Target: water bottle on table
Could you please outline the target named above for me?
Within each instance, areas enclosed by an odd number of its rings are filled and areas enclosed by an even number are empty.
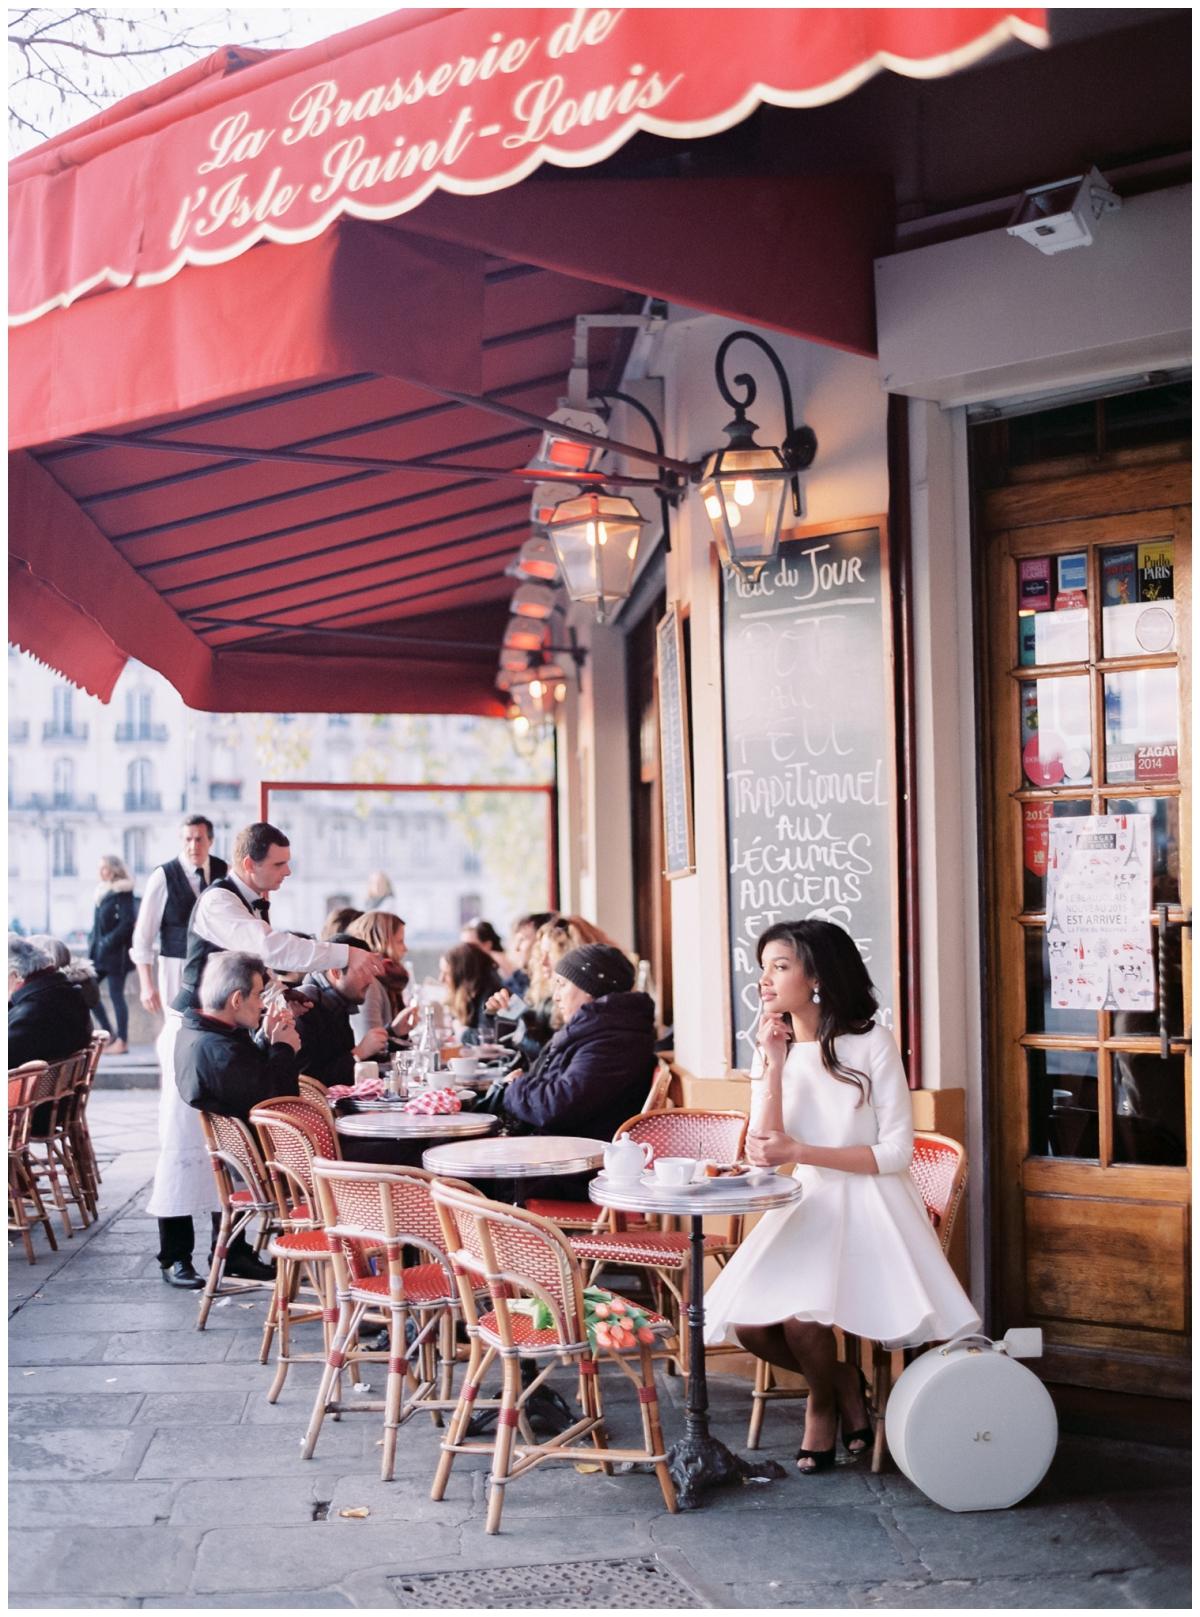
[[[413,1050],[412,1076],[415,1084],[428,1086],[439,1065],[440,1055],[440,1045],[435,1026],[435,1007],[428,1003],[422,1006],[420,1026]]]

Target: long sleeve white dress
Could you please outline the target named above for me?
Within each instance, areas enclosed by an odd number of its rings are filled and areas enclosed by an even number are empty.
[[[899,1052],[889,1031],[876,1024],[866,1033],[836,1040],[838,1061],[870,1076],[870,1095],[859,1105],[860,1087],[836,1079],[823,1067],[819,1042],[793,1044],[784,1064],[782,1097],[784,1131],[808,1145],[829,1148],[869,1145],[879,1169],[877,1176],[802,1165],[793,1170],[805,1193],[799,1203],[765,1214],[705,1294],[705,1341],[712,1346],[731,1338],[735,1325],[763,1325],[794,1318],[837,1326],[856,1335],[899,1346],[946,1340],[979,1330],[980,1319],[948,1263],[908,1168],[914,1147],[911,1101]],[[753,1129],[765,1102],[765,1086],[756,1083],[750,1112]]]

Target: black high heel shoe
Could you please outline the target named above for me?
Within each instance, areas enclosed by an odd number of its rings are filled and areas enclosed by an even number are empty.
[[[822,1450],[813,1450],[802,1447],[797,1451],[796,1458],[797,1467],[801,1475],[813,1475],[831,1468],[835,1465],[836,1445]],[[801,1460],[814,1462],[807,1467],[800,1464]]]
[[[839,1422],[842,1426],[842,1442],[847,1454],[856,1459],[871,1450],[874,1440],[874,1429],[870,1422],[870,1411],[867,1390],[866,1379],[861,1369],[855,1366],[864,1407],[867,1411],[868,1424],[862,1428],[846,1431],[839,1417]]]

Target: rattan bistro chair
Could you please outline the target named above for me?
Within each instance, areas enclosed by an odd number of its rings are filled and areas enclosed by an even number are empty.
[[[599,1233],[608,1227],[616,1228],[614,1215],[592,1202],[580,1202],[554,1198],[530,1198],[524,1205],[530,1211],[541,1217],[549,1218],[562,1229],[569,1231]],[[657,1062],[653,1080],[642,1113],[656,1112],[667,1108],[669,1091],[673,1076],[670,1065],[664,1059]],[[622,1227],[630,1227],[627,1219]]]
[[[27,1162],[40,1190],[43,1186],[57,1209],[64,1235],[72,1240],[74,1232],[67,1204],[68,1200],[73,1201],[83,1228],[93,1219],[76,1163],[70,1129],[77,1109],[77,1095],[86,1078],[91,1048],[85,1047],[66,1058],[42,1065],[34,1084],[34,1109],[27,1146]]]
[[[493,1462],[486,1528],[490,1535],[499,1530],[506,1486],[544,1460],[597,1461],[607,1474],[614,1462],[645,1462],[653,1466],[667,1509],[676,1511],[675,1491],[666,1463],[650,1345],[639,1342],[636,1349],[592,1348],[586,1331],[582,1276],[566,1237],[552,1222],[438,1179],[431,1190],[442,1219],[445,1243],[453,1262],[471,1346],[470,1361],[433,1482],[431,1497],[442,1499],[457,1454],[490,1453]],[[525,1404],[556,1364],[572,1362],[578,1366],[581,1417],[555,1436],[537,1442],[522,1416]],[[637,1389],[644,1441],[641,1448],[609,1449],[604,1429],[597,1380],[601,1356],[619,1367]],[[469,1441],[466,1431],[484,1378],[498,1355],[502,1365],[502,1394],[494,1438]],[[554,1323],[544,1329],[510,1305],[520,1299],[536,1299],[547,1308]],[[523,1387],[519,1359],[541,1361],[543,1369]],[[481,1314],[475,1297],[478,1287],[487,1289],[489,1304]],[[651,1315],[651,1331],[667,1332],[668,1321]]]
[[[37,1260],[32,1238],[33,1228],[40,1224],[43,1228],[52,1251],[58,1250],[49,1215],[38,1189],[28,1154],[28,1143],[38,1079],[45,1070],[45,1064],[37,1062],[10,1071],[8,1083],[9,1165],[9,1232],[21,1236],[29,1264],[35,1264]]]
[[[617,1215],[614,1229],[571,1235],[571,1247],[577,1258],[589,1268],[589,1283],[594,1283],[606,1267],[648,1270],[657,1305],[673,1315],[677,1348],[672,1355],[684,1375],[688,1367],[686,1312],[689,1299],[689,1238],[688,1232],[625,1224],[622,1215]],[[677,1108],[670,1111],[646,1112],[624,1122],[615,1138],[625,1136],[651,1144],[651,1164],[656,1156],[685,1156],[731,1166],[741,1158],[748,1124],[746,1113]],[[709,1234],[704,1237],[705,1254],[722,1265],[741,1242],[743,1219],[731,1216],[728,1236]]]
[[[268,1403],[277,1402],[292,1362],[307,1361],[325,1362],[331,1345],[333,1325],[337,1318],[328,1243],[322,1228],[291,1229],[272,1236],[267,1250],[276,1263],[275,1290],[265,1323],[259,1361],[267,1364],[276,1331],[279,1337],[276,1375],[267,1394]],[[249,1120],[258,1134],[277,1205],[319,1209],[312,1169],[314,1158],[336,1159],[341,1156],[336,1131],[327,1120],[327,1109],[303,1097],[280,1097],[254,1107]],[[320,1319],[324,1333],[321,1352],[292,1352],[291,1326]],[[299,1287],[306,1280],[317,1301],[317,1307],[296,1301]]]
[[[965,1147],[950,1137],[930,1132],[916,1132],[909,1174],[917,1186],[944,1253],[948,1249],[966,1185],[967,1165]],[[903,1369],[904,1350],[889,1350],[876,1341],[865,1344],[851,1335],[843,1336],[846,1358],[862,1362],[864,1345],[870,1353],[869,1402],[874,1421],[871,1471],[880,1472],[886,1452],[885,1411],[898,1360]],[[806,1386],[778,1386],[772,1366],[762,1359],[756,1361],[747,1447],[757,1449],[767,1401],[807,1397]]]
[[[436,1423],[455,1406],[452,1383],[456,1352],[455,1327],[459,1314],[459,1291],[443,1245],[442,1226],[430,1194],[434,1176],[416,1167],[394,1168],[316,1158],[312,1165],[336,1284],[337,1323],[303,1444],[303,1458],[312,1458],[326,1413],[383,1411],[384,1429],[381,1475],[384,1482],[393,1478],[398,1428],[420,1410],[430,1411]],[[342,1403],[339,1390],[342,1371],[351,1360],[379,1358],[353,1347],[359,1328],[366,1313],[382,1311],[389,1326],[386,1399]],[[465,1197],[479,1196],[469,1185],[447,1180]],[[407,1329],[410,1318],[416,1328],[411,1341]]]
[[[312,1211],[306,1204],[282,1202],[271,1180],[256,1139],[249,1125],[238,1119],[200,1110],[199,1114],[221,1205],[220,1221],[211,1264],[198,1315],[197,1330],[204,1330],[219,1287],[231,1241],[256,1222],[259,1227],[254,1246],[258,1253],[272,1234],[313,1227]]]

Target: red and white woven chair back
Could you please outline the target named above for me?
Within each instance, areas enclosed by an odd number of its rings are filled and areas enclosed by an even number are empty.
[[[280,1180],[280,1190],[294,1201],[300,1201],[307,1209],[314,1207],[316,1194],[312,1171],[312,1161],[317,1154],[307,1131],[286,1115],[277,1112],[273,1102],[252,1109],[249,1120],[259,1135],[268,1169],[274,1172]]]
[[[328,1159],[337,1159],[341,1157],[340,1143],[327,1105],[311,1100],[305,1095],[295,1097],[280,1097],[264,1104],[272,1115],[285,1119],[304,1132],[312,1147],[312,1155]]]
[[[921,1196],[944,1249],[948,1246],[965,1184],[966,1170],[966,1148],[950,1137],[931,1133],[917,1132],[914,1136],[914,1147],[909,1172]]]
[[[513,1336],[506,1303],[513,1294],[536,1297],[550,1306],[559,1338],[565,1345],[577,1347],[586,1340],[583,1320],[582,1287],[578,1267],[566,1239],[552,1224],[520,1209],[473,1195],[463,1195],[460,1189],[438,1180],[433,1187],[433,1199],[447,1219],[446,1239],[456,1236],[456,1248],[450,1254],[460,1269],[487,1287],[503,1336]]]
[[[271,1189],[267,1169],[248,1125],[239,1119],[201,1111],[201,1118],[211,1157],[225,1172],[225,1178],[231,1190],[233,1175],[241,1180],[255,1204],[262,1206],[276,1206],[276,1199]]]
[[[675,1156],[709,1160],[730,1166],[741,1158],[748,1122],[746,1115],[741,1113],[692,1109],[677,1109],[643,1113],[623,1123],[616,1134],[651,1144],[653,1158]]]
[[[417,1168],[388,1168],[316,1158],[311,1165],[327,1232],[346,1261],[354,1278],[363,1279],[369,1272],[367,1256],[371,1251],[390,1250],[397,1263],[403,1246],[419,1249],[421,1262],[440,1262],[449,1270],[442,1226],[431,1196],[432,1176]]]

